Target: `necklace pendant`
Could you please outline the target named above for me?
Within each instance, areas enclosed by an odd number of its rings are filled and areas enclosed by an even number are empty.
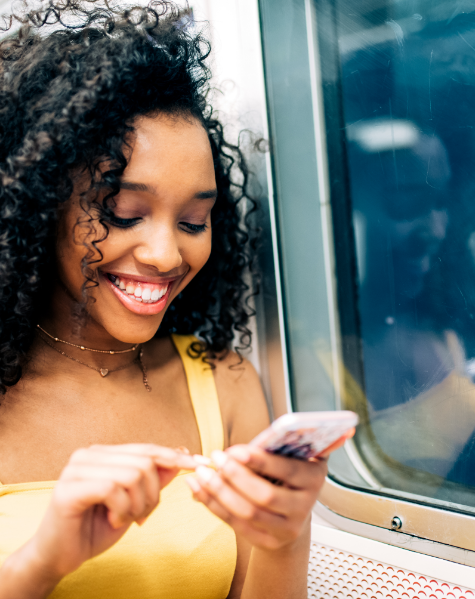
[[[100,373],[103,378],[107,376],[109,372],[109,369],[107,369],[101,368],[99,372],[100,372]]]

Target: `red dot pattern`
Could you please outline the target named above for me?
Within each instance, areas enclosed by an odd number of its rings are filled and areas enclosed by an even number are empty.
[[[312,543],[308,577],[308,598],[329,599],[438,599],[475,599],[475,589],[468,589],[381,562],[321,545],[317,543]]]

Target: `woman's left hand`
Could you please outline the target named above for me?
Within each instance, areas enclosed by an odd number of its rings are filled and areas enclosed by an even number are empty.
[[[236,533],[244,537],[254,546],[268,550],[277,550],[296,541],[304,532],[308,523],[309,515],[324,482],[327,471],[326,458],[319,458],[314,461],[305,461],[271,454],[259,448],[248,445],[235,445],[222,452],[216,451],[211,455],[218,471],[202,466],[196,469],[196,477],[188,477],[188,482],[193,492],[194,498],[204,504],[216,515],[233,527]],[[281,481],[278,486],[265,478]]]

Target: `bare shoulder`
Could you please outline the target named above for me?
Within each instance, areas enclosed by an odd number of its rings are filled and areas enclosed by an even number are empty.
[[[242,359],[234,352],[230,352],[223,358],[212,361],[215,367],[213,371],[219,399],[228,445],[248,442],[269,424],[269,417],[266,403],[259,376],[254,367],[248,360]]]

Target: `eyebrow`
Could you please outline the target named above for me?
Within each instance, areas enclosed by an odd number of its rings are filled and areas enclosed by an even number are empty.
[[[120,189],[124,189],[133,191],[137,191],[146,192],[154,194],[156,193],[156,189],[153,187],[143,183],[137,183],[120,180]]]
[[[216,199],[218,194],[218,193],[217,189],[211,189],[205,191],[199,192],[195,194],[195,198],[200,199]]]
[[[156,189],[153,187],[143,183],[137,183],[126,181],[120,181],[120,189],[124,189],[134,191],[145,192],[153,194],[157,193]],[[217,199],[218,192],[216,188],[196,193],[194,197],[197,199]]]

